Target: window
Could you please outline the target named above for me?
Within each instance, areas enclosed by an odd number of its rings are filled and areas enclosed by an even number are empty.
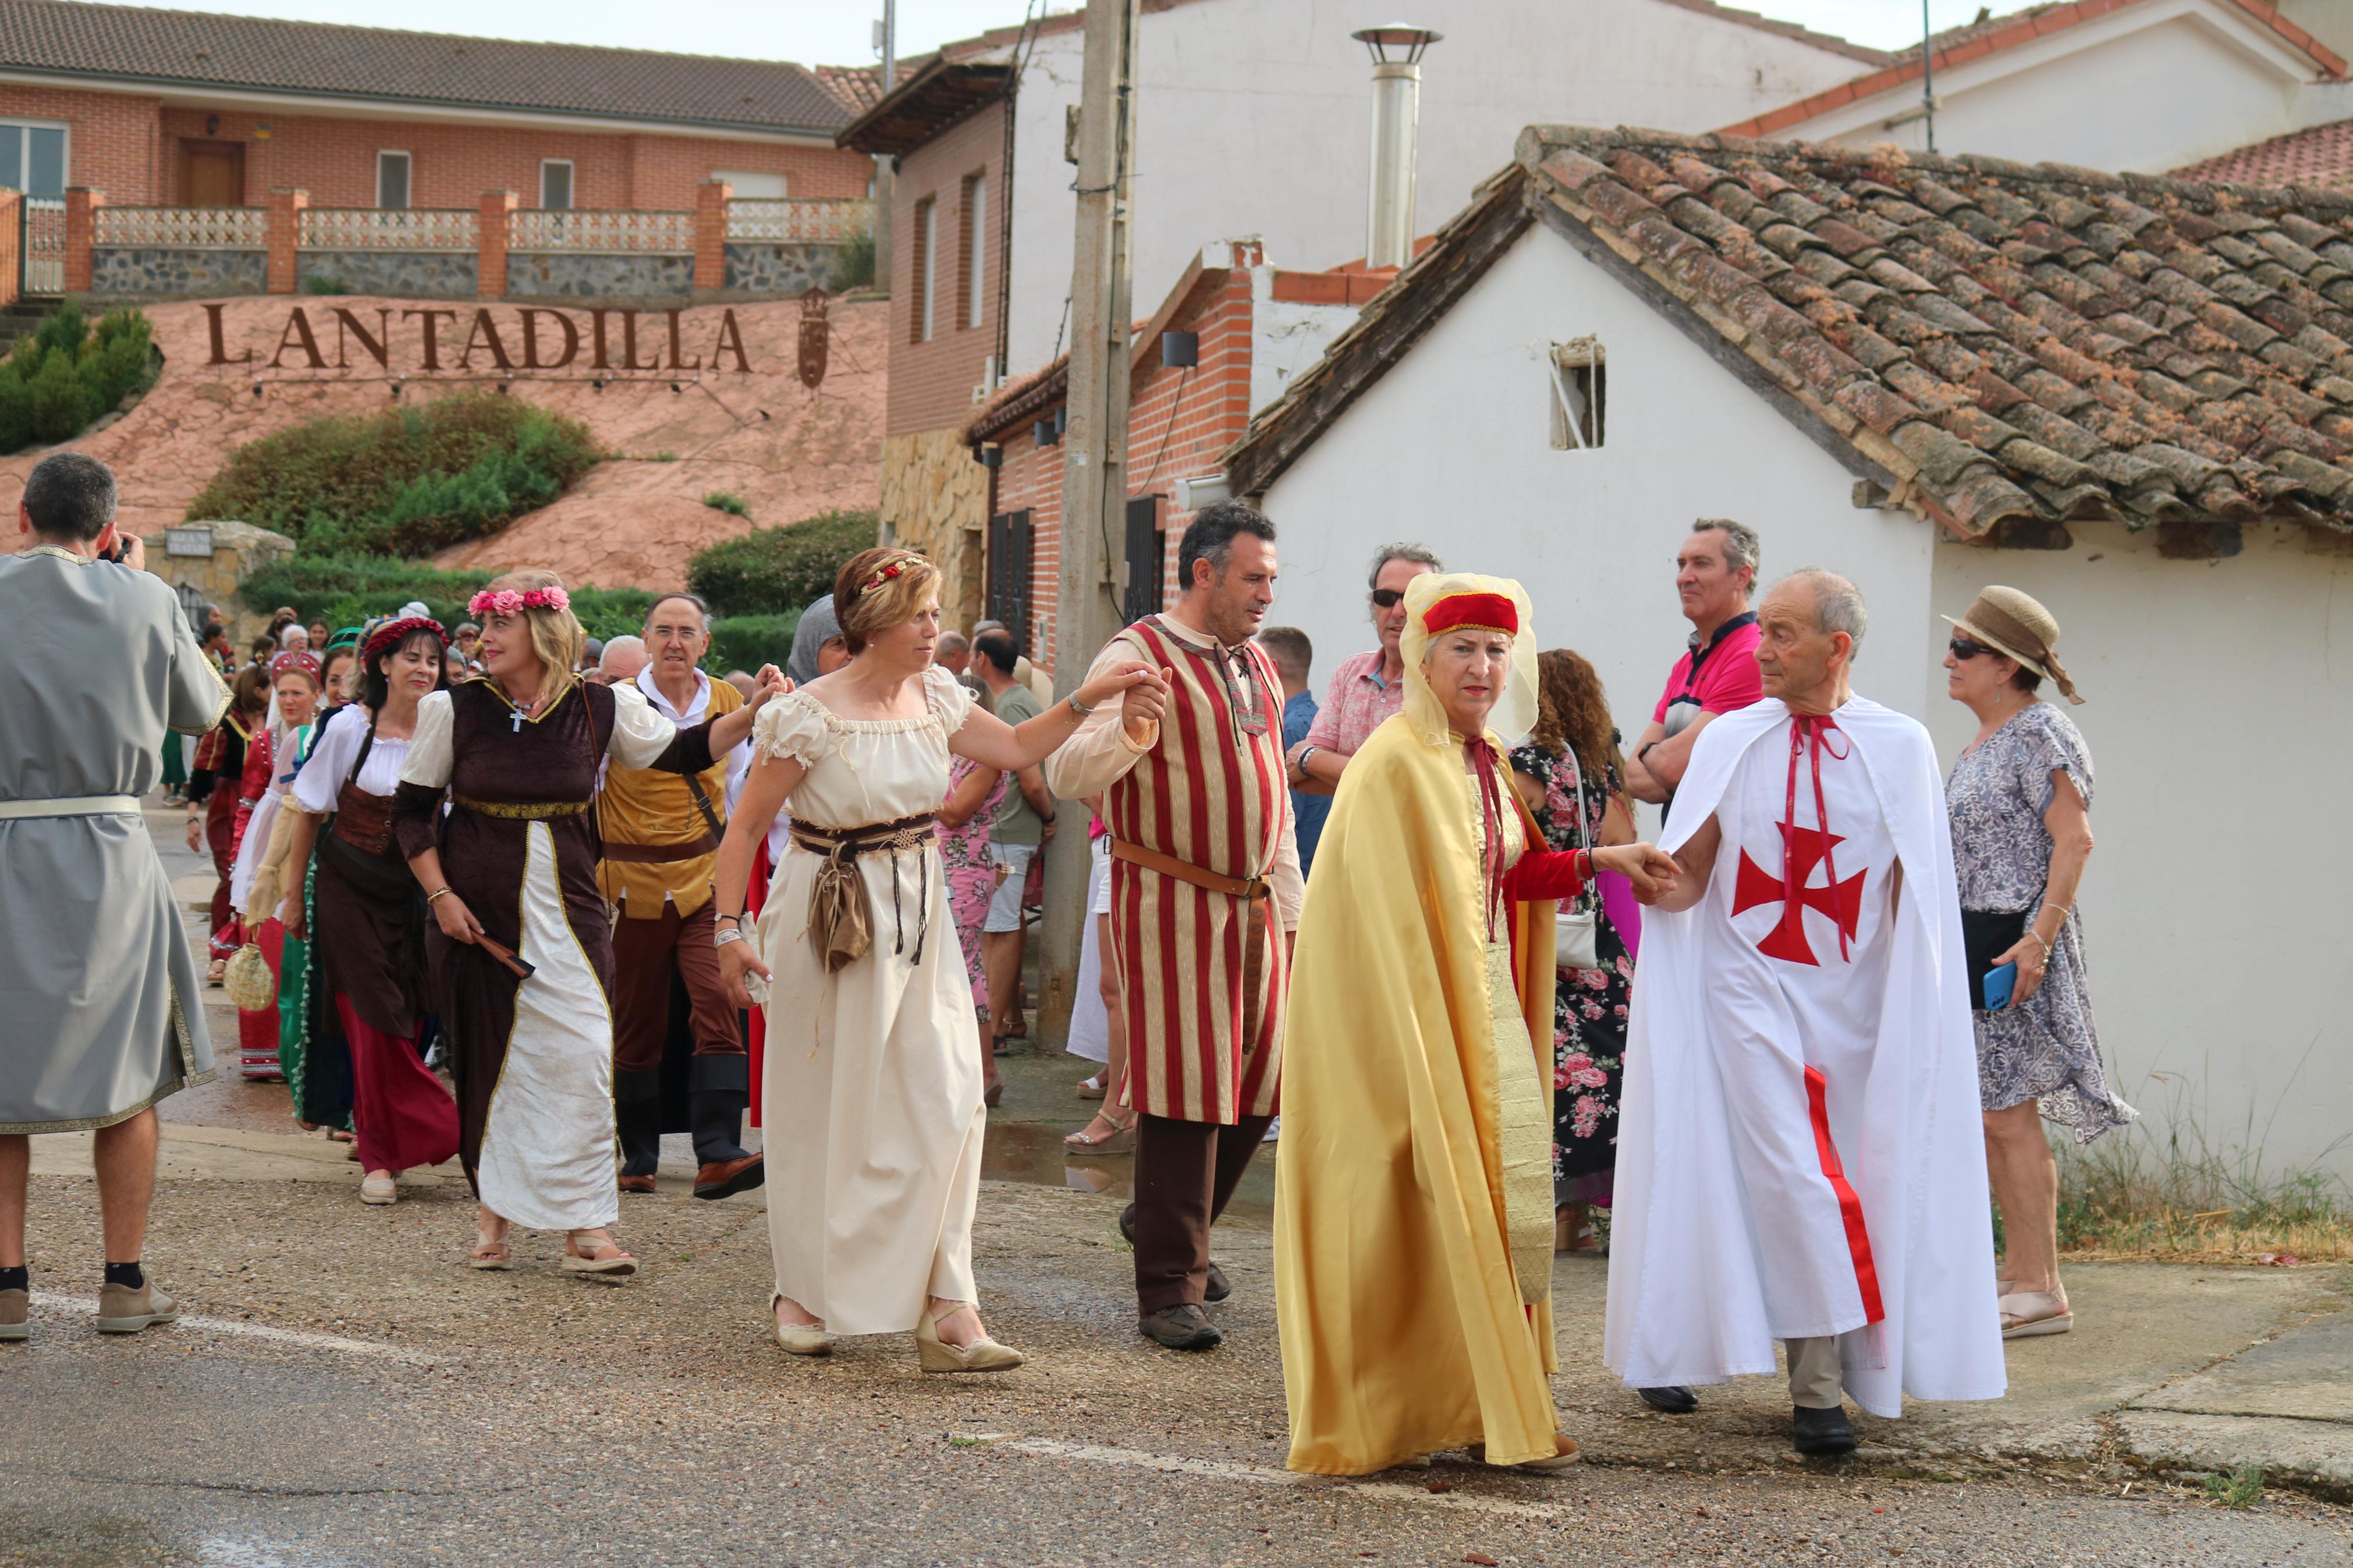
[[[546,159],[540,163],[540,205],[542,209],[568,210],[574,206],[574,163],[567,159]]]
[[[722,169],[712,169],[709,175],[710,180],[728,184],[733,196],[750,199],[784,199],[788,195],[787,178],[785,174]]]
[[[381,208],[406,208],[410,205],[411,189],[411,158],[409,153],[399,151],[381,151],[377,153],[376,174],[376,205]]]
[[[917,342],[930,342],[934,335],[936,225],[936,198],[927,196],[916,204],[914,211],[913,273],[916,287],[911,322],[911,341]]]
[[[1604,445],[1606,402],[1606,365],[1603,347],[1596,338],[1587,337],[1552,345],[1549,353],[1551,447],[1569,450],[1597,448]]]
[[[1018,651],[1027,652],[1031,605],[1034,534],[1031,513],[1025,510],[994,516],[989,522],[987,547],[987,617],[1002,622],[1013,636]]]
[[[68,163],[68,128],[60,124],[24,121],[0,121],[0,188],[15,189],[30,197],[53,200],[63,198]]]
[[[959,326],[969,329],[980,326],[985,315],[985,281],[987,245],[987,179],[985,171],[967,175],[962,183],[961,224],[959,245],[960,275],[962,279]]]
[[[1158,506],[1161,497],[1155,494],[1132,498],[1125,502],[1125,555],[1123,568],[1125,579],[1122,611],[1129,622],[1140,621],[1164,608],[1165,537],[1160,526]]]

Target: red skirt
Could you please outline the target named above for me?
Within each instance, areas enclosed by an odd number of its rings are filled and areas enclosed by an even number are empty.
[[[241,1076],[248,1079],[263,1079],[282,1077],[279,1053],[282,1019],[275,996],[269,1007],[260,1011],[238,1009],[239,1057]],[[245,936],[259,947],[272,976],[281,979],[285,933],[281,921],[273,916],[258,927],[247,927]]]

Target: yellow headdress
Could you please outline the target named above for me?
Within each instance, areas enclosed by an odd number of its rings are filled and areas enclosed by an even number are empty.
[[[1399,643],[1407,688],[1402,715],[1427,744],[1453,744],[1450,722],[1422,668],[1430,639],[1443,632],[1472,625],[1506,632],[1513,639],[1511,672],[1489,718],[1489,726],[1507,750],[1524,742],[1535,726],[1538,711],[1538,676],[1531,604],[1518,582],[1472,574],[1425,574],[1411,580],[1406,592],[1407,624]]]

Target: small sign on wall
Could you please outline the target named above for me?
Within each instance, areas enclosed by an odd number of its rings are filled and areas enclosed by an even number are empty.
[[[165,531],[165,554],[169,557],[208,558],[215,553],[214,532],[210,528],[170,528]]]

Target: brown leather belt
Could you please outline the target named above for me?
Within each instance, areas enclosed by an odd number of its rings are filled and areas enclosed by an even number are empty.
[[[647,845],[606,841],[603,847],[603,859],[617,862],[659,864],[690,861],[715,852],[719,847],[718,841],[707,834],[697,840],[666,845]]]
[[[1242,1050],[1251,1052],[1258,1042],[1261,998],[1264,969],[1267,919],[1259,905],[1271,901],[1272,886],[1265,877],[1237,878],[1210,871],[1155,850],[1113,837],[1110,845],[1113,858],[1166,875],[1202,889],[1246,902],[1246,922]]]

